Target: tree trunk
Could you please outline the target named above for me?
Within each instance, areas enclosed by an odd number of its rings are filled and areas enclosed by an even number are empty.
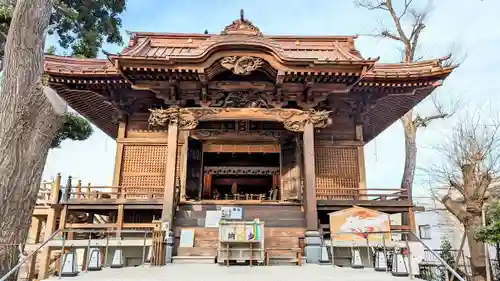
[[[19,0],[15,9],[7,38],[4,61],[4,72],[2,84],[0,91],[0,246],[0,271],[0,276],[5,275],[18,261],[18,249],[15,245],[24,244],[29,228],[43,169],[48,151],[55,133],[62,124],[61,112],[54,107],[55,97],[46,95],[42,83],[44,58],[43,53],[45,34],[49,21],[52,4],[52,0]],[[13,275],[9,280],[15,280]]]
[[[486,273],[485,254],[484,243],[479,242],[474,239],[474,232],[482,226],[482,219],[480,214],[470,216],[464,225],[466,224],[466,227],[465,227],[467,235],[471,258],[472,281],[482,281],[486,280]]]
[[[412,189],[416,166],[417,149],[416,142],[416,128],[413,122],[413,111],[409,110],[401,119],[404,128],[405,144],[405,162],[403,175],[401,185],[402,189],[406,190],[408,198],[409,205],[407,217],[408,222],[404,222],[410,226],[412,231],[415,231],[415,227],[414,223],[412,205]]]
[[[416,138],[416,129],[412,121],[413,115],[411,110],[401,118],[403,125],[404,129],[405,143],[405,163],[403,175],[402,180],[401,187],[408,190],[408,196],[412,197],[411,191],[413,183],[416,166],[416,157],[417,153]]]

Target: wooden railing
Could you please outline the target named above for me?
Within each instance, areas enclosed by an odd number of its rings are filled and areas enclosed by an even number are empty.
[[[59,173],[54,182],[50,191],[46,189],[40,192],[37,204],[56,204],[60,202],[104,201],[107,200],[113,201],[130,200],[147,200],[162,199],[164,195],[164,186],[92,186],[90,183],[86,186],[82,186],[82,182],[78,181],[73,187],[71,177],[69,177],[65,186],[61,186],[61,179]],[[391,200],[399,201],[408,199],[408,192],[403,189],[373,188],[366,189],[346,188],[339,187],[330,189],[322,188],[317,188],[316,193],[317,200],[374,200],[378,201]],[[178,196],[179,191],[176,191],[176,196]],[[241,200],[245,198],[237,198]]]
[[[77,187],[70,188],[69,192],[65,190],[67,197],[63,196],[62,201],[67,200],[65,201],[74,200],[91,200],[114,199],[159,199],[163,198],[164,192],[146,191],[138,191],[136,190],[153,189],[157,190],[165,188],[163,186],[153,187],[149,187],[140,186],[136,187],[112,186],[88,186],[84,187],[76,186]]]
[[[336,188],[334,189],[317,189],[316,196],[317,200],[379,200],[395,200],[399,201],[408,199],[408,192],[404,189],[383,189],[379,188],[371,189],[364,189],[342,188]]]

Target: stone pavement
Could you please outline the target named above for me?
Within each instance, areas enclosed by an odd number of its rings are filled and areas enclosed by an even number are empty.
[[[368,268],[364,269],[357,269],[334,267],[327,265],[305,265],[301,267],[295,266],[256,266],[252,267],[244,266],[237,266],[227,267],[214,264],[172,264],[164,267],[128,267],[120,269],[115,269],[107,268],[97,272],[81,272],[77,277],[67,277],[60,279],[56,277],[47,280],[82,281],[164,281],[168,280],[177,281],[322,281],[327,280],[350,281],[407,281],[411,278],[403,277],[394,277],[388,273],[382,272],[376,272],[372,269]]]

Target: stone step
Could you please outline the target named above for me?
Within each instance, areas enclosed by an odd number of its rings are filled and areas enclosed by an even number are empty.
[[[192,280],[215,281],[245,281],[249,280],[268,281],[275,281],[279,280],[296,281],[312,280],[317,281],[339,280],[346,281],[410,281],[410,277],[397,277],[385,272],[376,272],[372,268],[356,269],[307,264],[302,266],[232,266],[228,267],[215,264],[192,264],[194,263],[180,264],[176,263],[160,267],[141,266],[137,267],[127,267],[114,269],[110,268],[105,268],[101,271],[87,272],[81,272],[75,277],[63,277],[59,279],[56,277],[49,279],[55,281],[114,281],[118,280],[123,281],[162,281],[167,280],[185,281]]]
[[[176,264],[211,264],[215,263],[215,257],[213,256],[176,256],[172,257],[172,262]]]

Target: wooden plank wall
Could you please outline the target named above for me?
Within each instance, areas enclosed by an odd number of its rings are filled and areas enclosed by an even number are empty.
[[[299,237],[303,237],[305,229],[305,225],[304,214],[300,206],[245,205],[243,208],[243,219],[248,220],[252,220],[258,218],[265,223],[265,247],[282,248],[299,248]],[[182,256],[216,256],[218,237],[218,228],[204,228],[206,210],[217,210],[222,205],[181,205],[176,213],[175,221],[176,229],[175,227],[176,247],[178,246],[180,234],[182,228],[191,228],[195,229],[195,236],[194,247],[190,248],[177,248],[177,255]],[[285,252],[282,254],[291,254]]]
[[[315,146],[316,176],[316,196],[318,200],[341,199],[347,200],[352,199],[356,199],[357,191],[360,186],[360,175],[359,164],[360,158],[358,152],[358,148],[354,146],[349,147],[331,146],[323,146]]]

